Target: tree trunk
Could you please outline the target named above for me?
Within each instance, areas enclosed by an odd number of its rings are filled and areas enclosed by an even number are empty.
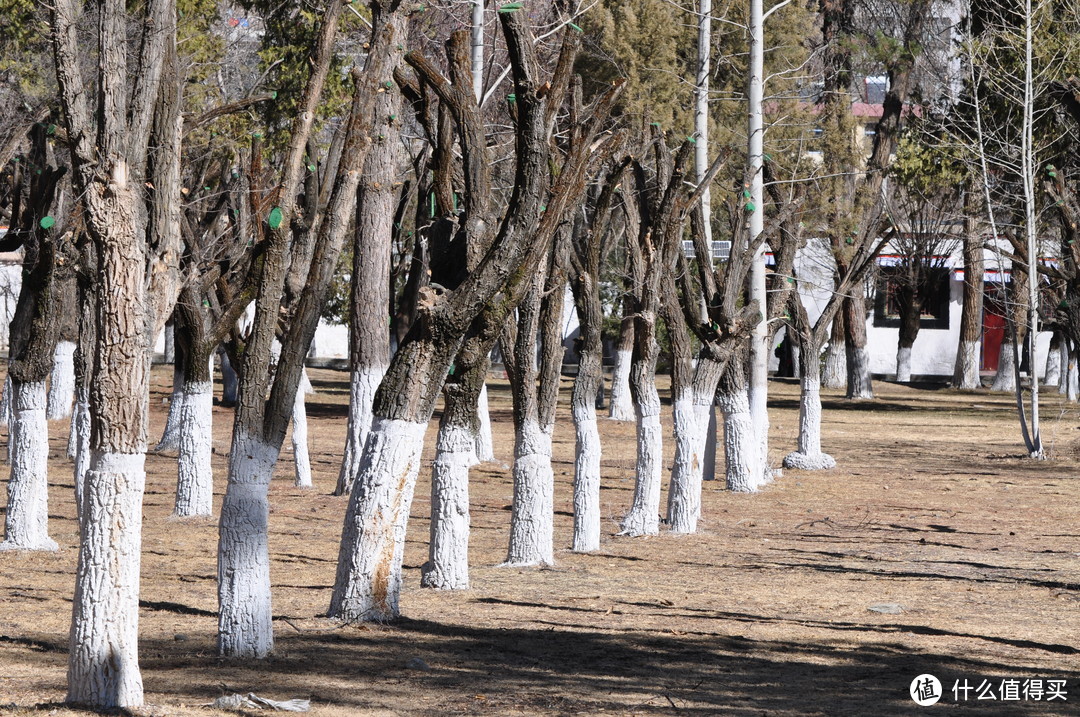
[[[967,389],[981,388],[980,367],[980,343],[982,332],[984,288],[984,261],[982,240],[978,233],[976,222],[968,217],[965,221],[965,233],[963,241],[963,258],[964,276],[960,335],[952,384],[954,388]],[[966,216],[971,217],[975,211],[965,211]],[[973,193],[967,193],[970,200]],[[968,205],[974,204],[969,200]]]
[[[436,442],[436,454],[432,469],[431,508],[429,559],[422,569],[421,586],[437,589],[461,590],[469,588],[468,549],[470,526],[468,480],[470,467],[475,464],[475,413],[472,409],[479,391],[476,384],[483,386],[483,373],[475,367],[464,374],[460,383],[447,383],[444,389],[444,409]]]
[[[635,486],[631,508],[622,521],[620,534],[633,537],[658,534],[659,511],[663,462],[663,442],[660,418],[660,402],[655,383],[655,369],[659,348],[655,340],[654,317],[643,317],[639,314],[635,321],[634,350],[630,381],[637,421],[637,452]]]
[[[799,430],[798,450],[787,455],[784,460],[784,467],[805,470],[816,470],[829,469],[836,466],[835,459],[821,451],[821,416],[820,381],[817,367],[804,357],[817,356],[820,348],[804,341],[800,401]]]
[[[350,403],[347,435],[343,460],[334,495],[345,495],[350,492],[360,467],[359,463],[372,419],[372,407],[376,391],[390,361],[390,339],[388,321],[390,263],[394,220],[399,190],[395,182],[401,148],[401,92],[379,92],[375,111],[376,127],[371,131],[380,137],[368,154],[358,196],[352,279],[350,287]],[[388,17],[398,37],[403,32],[408,19],[403,15],[394,14]]]
[[[1055,330],[1052,335],[1046,359],[1044,378],[1043,383],[1047,386],[1057,386],[1061,383],[1062,367],[1062,345],[1063,341],[1061,332]]]
[[[51,374],[47,410],[47,420],[57,420],[69,417],[72,411],[72,404],[75,390],[74,359],[75,343],[71,341],[58,341],[54,355],[54,366]]]
[[[11,477],[8,484],[8,500],[5,521],[5,539],[0,545],[0,550],[57,550],[58,546],[48,535],[48,428],[46,418],[46,390],[44,380],[27,383],[12,380],[12,418],[9,425],[11,448]]]
[[[847,399],[874,399],[871,379],[869,355],[867,346],[865,295],[863,288],[863,281],[858,281],[854,288],[853,295],[844,300],[844,323],[846,334],[845,348],[847,360]]]
[[[623,317],[620,327],[620,332],[615,353],[610,395],[609,416],[612,420],[626,421],[635,420],[634,406],[630,386],[630,376],[633,356],[634,342],[634,321],[624,298],[623,307]]]
[[[184,410],[186,361],[183,351],[178,351],[174,358],[173,367],[173,388],[165,427],[160,440],[153,450],[162,452],[179,450],[180,445]]]
[[[477,401],[476,411],[478,420],[478,428],[476,434],[476,444],[475,451],[477,462],[489,462],[495,460],[494,448],[486,382],[481,388]],[[485,360],[485,379],[486,381],[487,368],[490,364],[490,360]]]
[[[574,383],[571,408],[575,429],[575,469],[573,495],[574,521],[572,549],[576,552],[591,552],[599,549],[601,533],[600,487],[601,479],[601,445],[596,416],[596,395],[602,381],[602,350],[599,327],[595,325],[591,311],[584,316],[581,309],[587,301],[594,308],[592,300],[583,294],[593,291],[594,283],[580,281],[586,277],[577,277],[583,286],[575,294],[579,316],[583,317],[580,349],[578,355],[578,372]]]
[[[237,404],[239,377],[226,351],[223,349],[219,352],[222,378],[222,396],[220,404],[223,407],[233,407]]]
[[[295,469],[294,486],[302,488],[309,488],[313,487],[308,446],[308,437],[305,398],[306,394],[313,392],[312,386],[305,370],[301,373],[301,380],[296,393],[292,415],[292,422],[291,441],[293,450]]]
[[[717,396],[724,415],[724,439],[727,489],[736,492],[757,492],[764,474],[754,447],[753,432],[747,388],[747,381],[742,357],[738,356],[729,362],[721,380]]]
[[[826,349],[824,364],[822,371],[822,387],[834,389],[846,388],[848,379],[847,371],[846,342],[843,312],[840,312],[831,324],[829,344]],[[793,353],[793,362],[801,368],[801,365]]]
[[[212,444],[213,387],[209,364],[212,359],[207,357],[205,347],[202,351],[189,349],[183,353],[188,360],[184,378],[182,407],[180,417],[178,471],[174,515],[181,518],[212,515],[213,477],[211,464]]]

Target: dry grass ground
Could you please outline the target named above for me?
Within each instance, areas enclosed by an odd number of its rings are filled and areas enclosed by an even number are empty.
[[[472,485],[472,591],[448,594],[419,589],[419,567],[426,558],[429,475],[421,471],[405,558],[404,620],[385,626],[339,626],[321,617],[328,606],[345,500],[331,496],[346,424],[347,375],[315,370],[309,406],[316,490],[293,489],[287,449],[272,488],[271,545],[277,650],[273,658],[257,662],[224,661],[214,656],[216,522],[171,520],[175,460],[163,455],[148,458],[142,575],[141,660],[149,715],[212,715],[205,705],[224,693],[251,691],[275,699],[311,697],[315,716],[379,714],[602,714],[851,715],[917,714],[924,709],[986,714],[1080,714],[1080,459],[1080,410],[1052,396],[1042,415],[1053,460],[1035,463],[1023,458],[1010,397],[876,383],[877,401],[854,404],[826,391],[824,445],[839,460],[839,469],[817,473],[788,472],[758,495],[729,495],[718,481],[706,485],[700,535],[626,539],[614,535],[633,488],[633,425],[603,421],[605,538],[600,553],[580,556],[561,549],[553,569],[502,569],[512,492],[509,470],[492,464],[476,468]],[[0,554],[0,712],[64,715],[67,634],[77,543],[65,421],[52,424],[51,532],[62,548],[57,554]],[[1011,678],[1067,679],[1068,701],[953,701],[955,680],[999,682]],[[555,439],[557,545],[566,548],[570,539],[573,431],[564,402]],[[793,381],[772,384],[772,452],[777,462],[795,443],[798,401]],[[497,454],[511,460],[512,427],[505,381],[492,386]],[[943,705],[919,709],[907,695],[912,678],[928,671],[946,684]],[[170,370],[154,369],[152,433],[161,435]],[[215,408],[217,445],[226,448],[231,422],[230,410]],[[868,611],[876,603],[899,603],[899,615]],[[224,456],[214,456],[219,491],[223,488]]]

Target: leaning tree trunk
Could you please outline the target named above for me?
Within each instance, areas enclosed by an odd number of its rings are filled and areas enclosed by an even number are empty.
[[[829,342],[825,354],[824,365],[822,371],[822,387],[834,389],[846,388],[848,379],[846,351],[846,334],[844,322],[844,316],[841,311],[834,319],[831,326]],[[801,367],[793,351],[793,364]],[[801,370],[797,368],[794,373],[799,374]],[[793,342],[794,347],[798,342]]]
[[[615,353],[610,395],[609,418],[621,421],[635,420],[634,404],[630,386],[630,376],[633,358],[634,344],[634,318],[627,305],[627,299],[623,299],[623,316],[620,326],[620,331]]]
[[[821,452],[821,420],[822,410],[820,398],[820,388],[819,369],[816,363],[820,348],[805,339],[802,343],[803,349],[801,353],[802,370],[800,403],[798,450],[787,455],[784,460],[784,467],[805,470],[820,470],[836,467],[836,461],[829,455]]]
[[[856,284],[852,295],[846,298],[843,305],[844,321],[846,336],[845,347],[847,362],[847,399],[874,399],[873,394],[869,355],[867,344],[865,294],[862,280]],[[815,380],[818,375],[815,370]]]

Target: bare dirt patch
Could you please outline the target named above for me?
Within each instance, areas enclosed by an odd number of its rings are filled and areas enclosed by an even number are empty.
[[[342,626],[326,620],[346,500],[332,497],[345,432],[348,380],[346,373],[315,370],[309,406],[314,490],[294,489],[288,447],[271,488],[271,546],[277,648],[273,658],[253,663],[216,658],[216,522],[171,520],[176,459],[150,455],[144,515],[141,656],[148,715],[211,715],[204,705],[222,694],[249,691],[276,699],[310,697],[315,715],[419,713],[552,714],[886,715],[945,709],[987,714],[1077,714],[1080,701],[1080,450],[1080,409],[1051,397],[1042,415],[1052,459],[1038,464],[1023,458],[1011,396],[876,383],[874,402],[849,402],[826,390],[823,447],[838,459],[838,469],[814,473],[790,471],[758,495],[726,494],[721,481],[706,484],[700,535],[629,539],[614,536],[633,489],[634,425],[602,421],[605,535],[601,551],[586,556],[570,553],[573,434],[565,395],[555,436],[557,565],[549,569],[503,569],[512,491],[509,469],[492,463],[473,470],[472,591],[445,594],[419,588],[419,567],[427,558],[429,470],[422,471],[414,502],[405,559],[404,619],[392,625]],[[62,548],[55,554],[0,554],[0,711],[64,715],[66,655],[77,546],[70,459],[65,458],[67,422],[53,422],[49,529]],[[954,681],[990,682],[998,695],[1001,679],[1067,679],[1068,702],[952,700]],[[776,463],[796,444],[797,385],[780,379],[772,384],[772,454]],[[496,380],[491,387],[497,457],[511,461],[513,440],[507,384]],[[944,705],[919,709],[908,697],[909,682],[922,672],[937,675],[945,686]],[[152,435],[161,435],[172,371],[154,368]],[[232,411],[215,407],[215,444],[227,448]],[[226,458],[214,458],[220,504]],[[868,610],[878,604],[900,605],[893,615]],[[429,460],[435,423],[427,435]]]

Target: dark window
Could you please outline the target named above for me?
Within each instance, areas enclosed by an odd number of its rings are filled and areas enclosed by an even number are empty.
[[[877,327],[896,328],[900,327],[900,295],[906,270],[903,266],[878,267],[878,274],[874,304],[874,316],[873,325]],[[926,292],[926,299],[923,306],[920,322],[920,329],[949,329],[950,271],[946,268],[932,268],[922,290]]]

